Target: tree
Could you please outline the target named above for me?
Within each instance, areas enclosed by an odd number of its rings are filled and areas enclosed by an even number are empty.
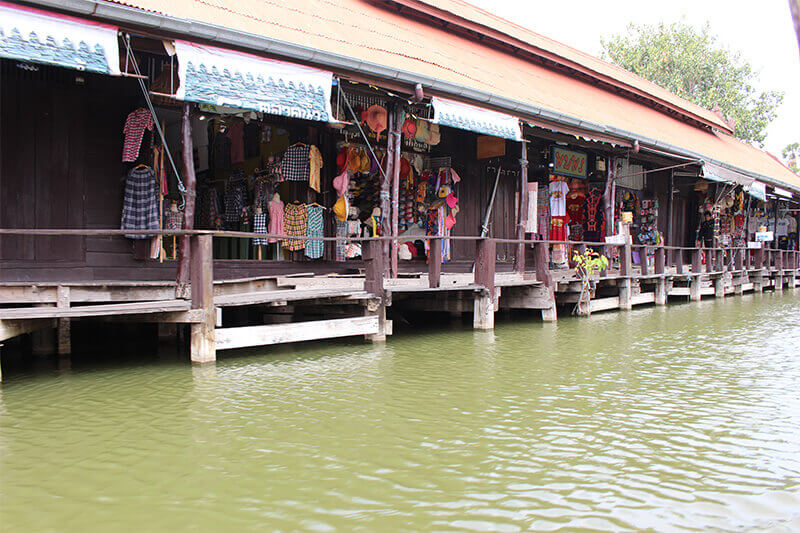
[[[734,121],[735,136],[745,141],[763,146],[767,126],[776,117],[776,110],[783,100],[783,93],[779,91],[759,91],[754,87],[758,74],[739,53],[723,47],[711,33],[708,22],[698,30],[684,21],[667,25],[628,25],[626,33],[601,40],[604,58],[655,83],[679,96],[710,110],[718,106],[724,115]]]
[[[782,155],[784,159],[787,166],[795,173],[799,173],[800,169],[797,164],[800,163],[800,143],[795,142],[786,146],[782,151]]]

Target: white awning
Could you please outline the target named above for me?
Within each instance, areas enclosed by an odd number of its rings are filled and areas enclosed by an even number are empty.
[[[119,44],[117,36],[118,28],[108,25],[16,5],[0,1],[0,57],[23,61],[57,66],[114,75],[119,75]]]
[[[736,184],[741,185],[746,187],[754,183],[755,179],[737,171],[712,163],[703,161],[703,178],[719,182]]]
[[[767,201],[766,190],[766,184],[756,181],[753,182],[753,183],[745,187],[745,191],[750,195],[760,200],[765,202]]]
[[[522,140],[522,133],[520,123],[518,118],[493,111],[443,98],[433,97],[432,104],[434,111],[433,123],[486,135],[518,141]]]
[[[260,57],[254,55],[176,40],[175,47],[179,65],[178,71],[180,84],[175,97],[187,101],[254,110],[275,115],[325,122],[332,121],[331,101],[332,73],[314,68]]]
[[[775,187],[774,188],[774,193],[780,196],[787,198],[792,198],[792,194],[791,192],[781,188]]]

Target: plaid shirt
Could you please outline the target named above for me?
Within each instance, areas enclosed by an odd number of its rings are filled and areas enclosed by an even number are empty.
[[[306,236],[311,237],[323,237],[324,233],[323,216],[323,207],[316,205],[307,205],[307,229]],[[324,241],[320,240],[308,240],[305,244],[305,255],[310,258],[315,259],[322,257],[324,250]]]
[[[284,234],[288,236],[306,236],[308,216],[306,206],[301,204],[287,204],[284,208]],[[293,239],[287,239],[283,241],[283,247],[289,250],[301,250],[305,248],[305,240]]]
[[[182,229],[183,221],[183,213],[179,211],[172,211],[171,209],[167,209],[164,216],[165,229],[174,230],[178,230]]]
[[[153,170],[148,167],[130,169],[126,180],[121,225],[121,229],[140,230],[160,230],[158,198],[158,184]],[[125,235],[132,239],[142,239],[149,238],[149,235]]]
[[[125,137],[124,142],[122,160],[124,162],[132,162],[137,161],[145,129],[152,130],[154,125],[153,118],[149,110],[141,108],[130,113],[127,118],[123,129],[123,133]]]
[[[310,162],[310,145],[296,145],[288,148],[285,152],[282,160],[281,167],[282,175],[285,180],[294,181],[309,181],[311,167]]]
[[[259,214],[254,214],[254,225],[253,232],[267,234],[267,217],[265,213]],[[253,238],[253,244],[257,246],[264,245],[268,245],[268,239],[264,238]]]

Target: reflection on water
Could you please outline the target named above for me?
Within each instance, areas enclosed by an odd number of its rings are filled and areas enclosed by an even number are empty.
[[[800,327],[800,302],[795,296],[767,294],[562,320],[556,325],[523,319],[501,323],[493,333],[446,326],[395,336],[384,346],[343,342],[284,347],[264,353],[230,355],[214,366],[196,367],[169,361],[122,368],[78,368],[55,374],[10,375],[0,392],[0,520],[4,530],[37,531],[312,529],[461,530],[737,530],[800,531]]]

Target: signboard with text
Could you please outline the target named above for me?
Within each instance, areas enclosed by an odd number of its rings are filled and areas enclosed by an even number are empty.
[[[558,147],[553,147],[552,151],[553,157],[553,173],[564,176],[583,178],[587,178],[587,154],[579,152],[568,150]]]

